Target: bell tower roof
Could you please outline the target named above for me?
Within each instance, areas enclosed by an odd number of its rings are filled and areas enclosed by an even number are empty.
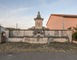
[[[39,19],[43,20],[43,17],[42,19],[39,11],[38,12],[37,17],[33,19],[35,20],[39,20]]]

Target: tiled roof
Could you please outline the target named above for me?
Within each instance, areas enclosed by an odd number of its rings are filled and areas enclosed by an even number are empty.
[[[67,14],[51,14],[51,16],[59,16],[66,17],[70,17],[77,18],[77,15],[73,15]]]

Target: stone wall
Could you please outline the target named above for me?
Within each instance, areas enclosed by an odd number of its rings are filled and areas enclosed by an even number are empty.
[[[47,43],[48,42],[48,38],[43,37],[45,38],[25,38],[27,37],[24,38],[25,42],[32,43]]]
[[[48,43],[53,42],[68,42],[70,41],[66,38],[49,38],[48,41]]]
[[[4,42],[6,40],[4,39],[3,39],[2,35],[4,35],[3,32],[5,33],[6,29],[4,27],[0,26],[0,43]]]
[[[23,38],[8,38],[8,41],[6,42],[21,42],[34,43],[39,43],[37,44],[41,43],[41,44],[53,42],[68,42],[68,39],[64,38],[41,38],[37,39],[39,38],[35,38],[29,37],[30,38],[25,37]]]
[[[30,38],[25,37],[23,38],[8,38],[8,42],[21,42],[34,43],[39,43],[37,44],[42,43],[40,44],[47,43],[48,42],[48,38],[41,38],[37,39],[39,38],[35,38],[29,37]]]
[[[25,40],[22,38],[8,38],[8,41],[6,42],[23,42]]]
[[[33,30],[20,30],[22,31],[18,30],[19,31],[15,30],[13,31],[12,32],[13,36],[11,38],[7,36],[8,38],[8,40],[6,41],[11,42],[22,42],[35,43],[44,43],[57,42],[69,42],[67,41],[72,42],[72,31],[68,30],[45,30],[45,35],[44,36],[40,35],[40,37],[38,37],[34,35],[33,34]],[[6,33],[8,36],[9,31],[7,31]],[[37,35],[39,35],[38,33]]]
[[[6,33],[6,37],[9,38],[9,36],[14,37],[20,37],[29,36],[33,36],[33,31],[29,30],[24,30],[26,31],[22,30],[15,30],[11,31],[7,30],[5,31]]]
[[[64,36],[68,36],[68,34],[69,30],[51,30],[49,31],[45,31],[45,36],[56,36],[60,37]]]
[[[1,42],[1,32],[0,34],[0,44]]]
[[[52,30],[50,31],[45,31],[45,36],[49,36],[54,39],[56,40],[58,40],[59,38],[60,41],[65,40],[63,39],[68,40],[70,41],[68,42],[72,42],[72,31],[68,30]],[[55,39],[55,38],[56,38],[57,39]],[[63,40],[61,40],[61,39],[62,39]]]

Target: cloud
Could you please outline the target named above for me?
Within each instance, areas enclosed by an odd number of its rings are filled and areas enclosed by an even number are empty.
[[[28,28],[28,27],[31,27],[33,25],[33,23],[30,23],[30,21],[29,20],[31,20],[33,16],[30,17],[30,16],[19,16],[19,14],[22,15],[22,12],[26,12],[31,9],[31,7],[18,8],[18,9],[10,9],[6,6],[1,4],[1,3],[0,6],[2,6],[3,8],[5,8],[6,13],[3,12],[2,14],[0,14],[0,15],[2,15],[2,16],[0,16],[0,24],[5,27],[15,27],[15,24],[18,23],[20,28]],[[7,9],[8,11],[6,11]],[[26,21],[28,21],[26,22]],[[2,14],[3,14],[3,15]],[[34,22],[34,21],[33,21]],[[29,23],[30,23],[30,24]]]
[[[68,5],[69,3],[70,5],[73,0],[58,0],[54,2],[51,0],[51,3],[47,3],[46,0],[39,0],[42,2],[41,5],[44,10],[52,11],[49,13],[53,12],[54,14],[56,10],[55,9],[60,7],[63,6],[65,8],[64,6]]]
[[[74,1],[72,0],[59,0],[53,3],[46,3],[46,1],[45,0],[41,0],[41,5],[46,8],[47,8],[51,7],[52,9],[58,6],[59,5],[64,4],[62,3],[66,4],[66,2]],[[53,2],[52,0],[51,2]]]
[[[24,8],[26,7],[22,8],[14,9],[10,9],[10,10],[5,12],[4,14],[4,11],[1,15],[0,13],[0,19],[3,18],[8,19],[6,18],[10,18],[14,17],[12,18],[23,15],[23,12],[26,12],[30,10],[31,8],[32,7]]]
[[[19,8],[17,9],[12,10],[8,13],[14,14],[15,13],[19,13],[20,12],[29,10],[31,8]]]
[[[33,17],[35,16],[22,16],[20,17],[9,17],[0,19],[0,24],[2,24],[2,26],[7,27],[14,27],[15,28],[16,27],[16,23],[18,23],[18,27],[21,28],[28,28],[34,26],[34,22]],[[31,22],[30,23],[30,21],[31,21]]]
[[[11,9],[4,5],[6,5],[0,4],[1,7],[3,7],[5,10],[6,13],[2,12],[2,14],[0,14],[0,15],[2,15],[2,16],[0,16],[0,24],[2,24],[2,26],[4,26],[4,27],[15,27],[15,25],[17,23],[19,24],[19,28],[28,28],[31,27],[33,25],[33,23],[30,23],[30,21],[29,20],[31,20],[33,16],[30,17],[30,16],[19,16],[19,14],[22,15],[22,12],[26,12],[31,9],[32,7],[24,7],[24,8]],[[6,10],[8,10],[6,11]],[[26,21],[28,21],[26,22]],[[3,14],[3,15],[2,14]],[[34,22],[34,21],[33,21]],[[30,23],[30,24],[29,23]]]
[[[10,11],[6,13],[6,17],[15,16],[19,16],[19,13],[26,12],[30,9],[32,9],[30,7],[28,8],[21,8],[10,10]]]
[[[11,9],[11,8],[9,8],[6,5],[0,3],[0,5],[1,7],[4,8],[4,12],[2,11],[0,15],[0,18],[3,18],[3,17],[10,17],[10,16],[15,16],[18,15],[19,13],[22,13],[23,11],[25,12],[32,8],[32,7],[24,7],[24,8],[21,7],[21,8],[17,8],[17,9]],[[6,12],[4,13],[4,12]]]
[[[59,0],[56,2],[51,4],[51,8],[52,6],[53,8],[61,4],[62,2],[62,5],[65,0]]]
[[[11,9],[6,6],[0,3],[0,6],[8,10],[9,10]]]
[[[72,4],[70,3],[74,0],[60,0],[50,5],[48,8],[50,7],[50,10],[54,13],[56,12],[54,11],[58,11],[55,9],[62,10],[64,8],[65,8],[70,4]],[[60,7],[60,8],[59,9],[59,7]],[[68,6],[68,8],[69,8],[69,7]],[[59,13],[60,13],[60,12],[59,11]]]

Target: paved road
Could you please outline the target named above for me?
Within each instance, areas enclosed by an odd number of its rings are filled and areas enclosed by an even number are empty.
[[[77,60],[77,53],[67,53],[59,52],[55,53],[57,52],[49,53],[40,53],[32,52],[29,52],[25,53],[0,53],[0,60]]]

